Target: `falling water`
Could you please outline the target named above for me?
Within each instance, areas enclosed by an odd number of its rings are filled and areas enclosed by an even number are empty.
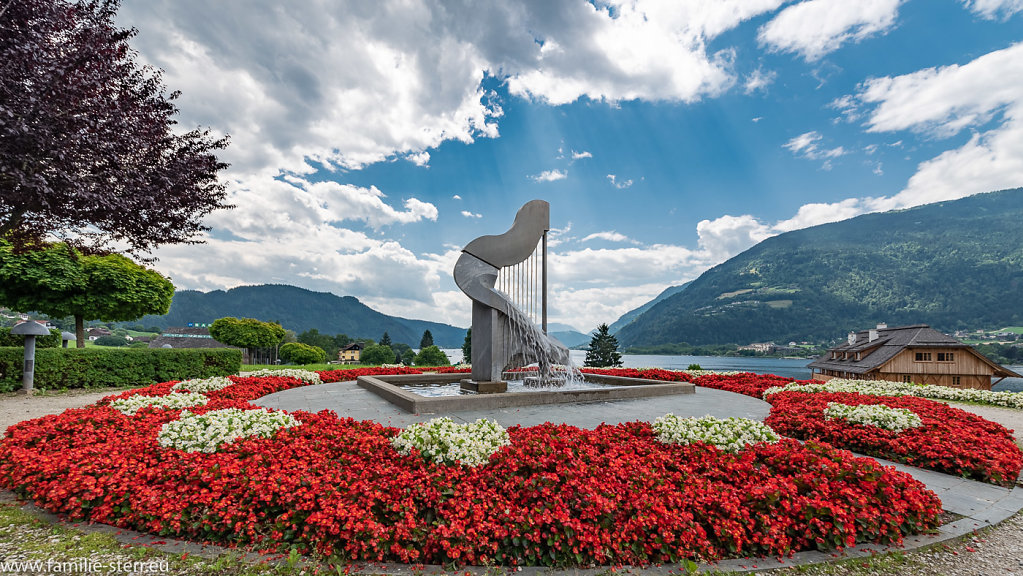
[[[513,362],[517,357],[523,366],[532,360],[538,364],[538,377],[527,377],[527,385],[546,387],[559,387],[572,386],[583,382],[583,375],[579,369],[572,364],[567,348],[546,334],[522,311],[511,300],[506,298],[508,304],[506,311],[508,319],[510,341],[513,346],[517,344],[519,348],[512,348],[516,353],[512,358]]]

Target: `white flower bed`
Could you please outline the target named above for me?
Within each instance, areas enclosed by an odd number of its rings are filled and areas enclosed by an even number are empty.
[[[297,426],[302,423],[289,414],[278,411],[269,411],[261,409],[246,410],[232,408],[212,411],[198,415],[183,410],[179,419],[164,424],[158,435],[159,446],[191,452],[213,453],[224,444],[230,443],[239,438],[254,437],[269,438],[281,429]]]
[[[679,371],[688,373],[690,376],[697,377],[707,375],[720,375],[727,376],[734,375],[742,373],[738,371],[730,371],[708,370],[679,370]]]
[[[862,380],[832,379],[825,383],[809,384],[790,384],[783,387],[773,387],[765,391],[764,396],[783,391],[816,392],[852,392],[880,396],[912,396],[942,400],[975,402],[1018,409],[1023,409],[1023,394],[1011,392],[996,392],[973,389],[961,389],[943,386],[912,384],[877,380],[873,381]]]
[[[827,419],[842,419],[854,424],[869,425],[896,432],[901,432],[907,429],[918,427],[922,425],[921,419],[912,410],[901,408],[894,408],[882,405],[849,405],[836,402],[829,402],[824,414]]]
[[[135,395],[127,398],[114,400],[110,403],[111,407],[127,415],[133,415],[139,410],[146,407],[173,409],[185,408],[200,405],[205,405],[208,401],[207,397],[198,393],[179,393],[175,392],[162,396],[151,396]]]
[[[699,418],[682,418],[670,413],[655,420],[652,427],[661,443],[688,445],[697,442],[704,442],[713,445],[722,450],[735,453],[749,445],[761,442],[777,442],[780,438],[771,428],[760,422],[748,419],[732,417],[720,419],[710,416]]]
[[[179,391],[186,390],[192,392],[205,393],[223,389],[235,383],[226,377],[210,377],[212,378],[184,380],[172,386],[172,390]]]
[[[509,435],[504,428],[494,421],[483,419],[467,424],[457,424],[446,416],[410,426],[391,440],[392,445],[400,454],[409,455],[412,448],[418,449],[423,457],[438,463],[453,464],[457,462],[470,466],[475,466],[486,463],[492,455],[503,446],[510,445]]]
[[[321,384],[322,382],[318,373],[310,371],[298,369],[262,369],[248,374],[249,377],[289,377],[298,379],[311,384]]]

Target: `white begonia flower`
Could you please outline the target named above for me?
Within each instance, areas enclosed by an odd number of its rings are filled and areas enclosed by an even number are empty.
[[[827,419],[841,419],[851,423],[874,426],[896,432],[901,432],[907,429],[919,427],[923,424],[921,418],[910,410],[902,408],[894,408],[883,405],[850,405],[834,402],[829,402],[824,414]]]
[[[212,411],[199,415],[193,414],[185,409],[178,419],[164,424],[158,435],[159,446],[191,452],[213,453],[222,445],[231,443],[240,438],[255,437],[270,438],[279,430],[300,425],[300,421],[285,412],[260,409],[248,410],[232,408]]]
[[[413,425],[401,432],[391,440],[392,446],[403,455],[410,455],[412,447],[417,449],[424,458],[440,464],[452,464],[459,463],[471,466],[475,466],[486,463],[492,455],[503,446],[510,445],[510,439],[506,430],[495,421],[480,419],[473,423],[465,424],[457,424],[447,417],[440,417],[426,422]]]
[[[698,442],[708,443],[724,451],[737,452],[746,446],[760,442],[778,442],[779,436],[765,424],[753,420],[733,417],[720,419],[710,416],[699,418],[682,418],[670,413],[655,420],[652,427],[661,443],[686,445]]]
[[[203,379],[193,379],[181,381],[171,387],[174,391],[186,390],[192,392],[202,393],[215,391],[223,389],[234,384],[229,378],[220,376]]]
[[[301,380],[310,384],[321,384],[322,382],[318,373],[310,371],[298,369],[263,369],[249,373],[248,377],[289,377]]]
[[[825,383],[790,384],[782,387],[772,387],[764,392],[764,397],[783,391],[792,391],[812,393],[821,392],[852,392],[877,396],[891,396],[895,397],[910,396],[941,400],[974,402],[1018,409],[1023,409],[1023,394],[1012,392],[997,392],[974,389],[961,389],[942,386],[894,382],[839,379],[832,379]]]
[[[111,407],[129,416],[133,415],[139,410],[145,407],[151,407],[165,409],[176,409],[208,404],[208,398],[202,394],[193,392],[187,393],[174,392],[163,396],[151,396],[135,395],[127,398],[114,400],[110,403]]]

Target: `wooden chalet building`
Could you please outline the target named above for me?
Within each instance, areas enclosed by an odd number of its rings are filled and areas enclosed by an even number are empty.
[[[838,378],[869,380],[880,380],[990,390],[992,385],[1006,377],[1020,377],[1020,375],[990,360],[969,346],[926,325],[915,325],[890,328],[880,323],[875,329],[850,333],[846,343],[829,349],[823,356],[808,365],[813,371],[813,378],[822,381]]]

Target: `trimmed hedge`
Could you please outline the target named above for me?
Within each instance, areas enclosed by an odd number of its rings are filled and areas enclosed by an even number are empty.
[[[56,348],[62,346],[61,330],[50,329],[50,336],[36,337],[36,348]],[[23,347],[24,343],[24,336],[16,335],[11,335],[11,328],[7,327],[0,327],[0,347]]]
[[[93,388],[120,386],[145,385],[169,381],[237,374],[241,365],[241,350],[224,348],[210,349],[67,348],[46,348],[36,350],[34,388],[41,389]],[[0,392],[8,392],[21,388],[24,353],[23,347],[0,347]]]

